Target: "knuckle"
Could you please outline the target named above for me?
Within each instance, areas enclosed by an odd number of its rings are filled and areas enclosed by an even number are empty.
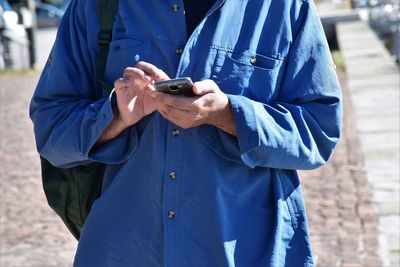
[[[164,111],[165,112],[168,114],[171,114],[173,112],[173,108],[170,106],[166,105]]]
[[[125,68],[125,69],[123,73],[123,77],[131,76],[134,71],[134,68],[130,67],[129,67]]]
[[[131,67],[127,67],[124,71],[124,72],[123,76],[126,77],[131,77],[135,78],[140,77],[144,75],[144,72],[141,70],[137,68]]]
[[[194,103],[193,106],[193,111],[197,113],[198,114],[202,112],[202,105],[198,103]]]
[[[204,116],[204,113],[198,113],[195,115],[195,119],[197,120],[201,120]]]
[[[178,98],[171,97],[170,99],[169,97],[169,104],[173,106],[178,107],[182,105]]]
[[[211,79],[208,79],[204,81],[206,82],[208,86],[214,87],[216,85],[215,81]]]
[[[136,66],[141,66],[145,64],[145,62],[141,60],[137,62]]]
[[[117,80],[114,82],[114,88],[118,89],[122,87],[122,79],[121,78]]]
[[[148,64],[150,65],[146,66],[148,67],[149,74],[150,74],[155,77],[158,77],[159,75],[159,69],[153,65]]]
[[[127,67],[126,69],[125,67],[123,74],[128,74],[132,72],[134,68],[132,67]]]
[[[159,69],[157,67],[150,63],[142,61],[139,61],[136,66],[140,69],[146,72],[147,72],[153,76],[154,76],[158,73]]]
[[[159,69],[157,71],[157,78],[162,80],[165,79],[169,79],[168,75],[163,71],[163,70]]]

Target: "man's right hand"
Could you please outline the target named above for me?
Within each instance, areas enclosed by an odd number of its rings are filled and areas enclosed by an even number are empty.
[[[125,129],[141,120],[145,116],[156,110],[152,100],[146,92],[146,90],[152,90],[152,85],[154,81],[170,79],[164,72],[153,65],[142,61],[139,61],[136,66],[126,68],[123,74],[123,77],[115,81],[114,86],[117,99],[117,107],[114,118],[107,128],[103,132],[99,139],[97,140],[96,145],[99,145],[116,137]]]
[[[152,85],[154,81],[170,79],[164,72],[153,65],[152,64],[141,61],[134,67],[130,67],[126,68],[123,74],[123,77],[116,81],[115,80],[114,86],[116,90],[118,113],[118,118],[121,124],[128,127],[134,124],[140,120],[145,116],[155,111],[155,107],[148,95],[144,91],[152,89],[148,86]]]

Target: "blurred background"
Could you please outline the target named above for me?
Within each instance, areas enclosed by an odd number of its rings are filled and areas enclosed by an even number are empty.
[[[344,108],[342,138],[329,163],[317,170],[300,172],[302,180],[316,265],[322,267],[400,266],[400,176],[399,172],[400,152],[400,93],[400,0],[314,0],[321,18],[343,92]],[[32,125],[28,115],[29,101],[55,39],[58,24],[68,5],[70,0],[0,0],[0,267],[41,266],[71,266],[77,243],[46,203],[41,184],[39,159],[35,147]]]
[[[69,3],[69,0],[51,0],[45,1],[23,0],[0,0],[0,70],[22,70],[32,68],[40,68],[43,64],[43,59],[49,51],[48,48],[49,44],[44,48],[41,41],[49,42],[53,41],[56,29]]]
[[[23,69],[39,67],[42,54],[38,55],[41,51],[42,45],[37,45],[38,40],[43,41],[48,41],[52,40],[50,36],[55,30],[68,5],[70,0],[44,0],[40,1],[32,0],[0,0],[0,70],[15,69],[19,70]],[[355,19],[351,16],[358,16],[367,23],[374,31],[393,57],[396,62],[399,63],[400,53],[400,21],[399,0],[337,0],[352,9],[356,9],[358,14],[348,14],[347,19]],[[333,49],[337,49],[337,46],[331,42]],[[48,50],[43,49],[43,53],[47,54]],[[316,0],[317,4],[325,1]],[[326,25],[330,24],[332,22],[327,22]]]

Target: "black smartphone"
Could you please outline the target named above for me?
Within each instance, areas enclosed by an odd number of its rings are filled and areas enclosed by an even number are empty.
[[[174,79],[168,80],[158,81],[154,83],[154,86],[157,91],[165,93],[174,95],[191,96],[195,96],[195,95],[192,90],[193,83],[190,77],[183,77],[181,78]]]

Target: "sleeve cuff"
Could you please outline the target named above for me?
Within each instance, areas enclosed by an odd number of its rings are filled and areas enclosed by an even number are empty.
[[[253,168],[259,163],[255,161],[260,150],[260,139],[254,103],[246,97],[234,95],[228,95],[237,129],[237,138],[233,137],[214,126],[206,125],[196,128],[191,132],[194,134],[207,146],[224,159]]]
[[[133,154],[136,149],[138,142],[138,138],[136,128],[134,125],[126,129],[119,135],[113,139],[97,147],[93,148],[96,142],[103,132],[111,122],[114,117],[113,107],[116,106],[115,99],[114,89],[110,94],[109,98],[103,105],[99,113],[98,121],[96,129],[96,133],[94,140],[92,140],[92,148],[89,153],[88,157],[90,160],[107,164],[117,164],[121,163],[125,161]]]
[[[254,105],[251,100],[243,96],[235,95],[228,95],[228,96],[232,109],[233,116],[236,124],[237,132],[237,137],[242,160],[247,165],[253,169],[256,165],[252,160],[249,154],[260,148],[260,139],[257,120],[257,116],[256,111]]]

